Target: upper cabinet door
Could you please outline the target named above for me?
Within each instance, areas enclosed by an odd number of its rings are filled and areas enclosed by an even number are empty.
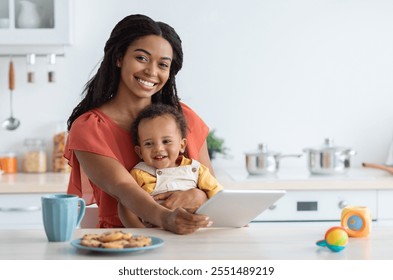
[[[32,46],[45,45],[70,45],[72,42],[71,18],[72,0],[0,0],[0,45],[15,45],[24,46],[28,45]]]

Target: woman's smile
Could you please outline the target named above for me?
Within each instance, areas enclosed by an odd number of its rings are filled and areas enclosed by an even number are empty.
[[[152,87],[158,84],[158,83],[151,82],[144,80],[140,78],[137,78],[137,81],[143,85],[148,87]]]

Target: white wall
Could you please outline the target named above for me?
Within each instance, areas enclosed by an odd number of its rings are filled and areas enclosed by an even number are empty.
[[[359,166],[364,161],[384,163],[393,132],[393,1],[387,0],[272,0],[268,1],[252,0],[204,0],[194,1],[172,0],[165,1],[157,0],[121,1],[88,0],[74,2],[74,44],[66,49],[66,57],[57,59],[57,82],[53,84],[46,83],[46,67],[44,59],[37,61],[36,84],[26,84],[25,58],[14,58],[17,74],[14,98],[15,115],[23,123],[17,131],[0,130],[0,151],[21,151],[24,137],[45,137],[51,148],[51,138],[59,121],[65,121],[79,100],[82,89],[102,55],[102,50],[112,28],[118,21],[128,14],[141,13],[148,15],[154,19],[167,22],[177,30],[183,40],[184,52],[184,67],[178,76],[178,88],[183,101],[191,105],[218,134],[224,138],[232,156],[232,164],[243,165],[245,151],[253,150],[261,142],[268,143],[272,149],[286,153],[300,152],[305,147],[320,145],[325,137],[334,137],[337,144],[354,148],[359,153],[353,159],[354,166]],[[9,117],[9,99],[7,82],[8,58],[0,58],[0,121]],[[282,161],[282,166],[304,166],[304,160],[288,159]]]

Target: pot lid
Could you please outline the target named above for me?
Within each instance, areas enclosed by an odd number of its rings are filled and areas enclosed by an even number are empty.
[[[262,155],[260,154],[275,156],[281,154],[273,151],[269,151],[268,149],[268,145],[264,143],[260,143],[259,145],[258,143],[258,150],[253,151],[245,153],[248,155]]]
[[[334,139],[332,138],[326,138],[325,137],[324,142],[320,147],[309,148],[305,148],[304,151],[314,151],[318,152],[323,151],[337,152],[342,151],[349,150],[349,148],[340,146],[336,146],[334,143]]]

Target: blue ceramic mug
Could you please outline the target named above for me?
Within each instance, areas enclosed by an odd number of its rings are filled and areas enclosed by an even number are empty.
[[[43,222],[47,237],[50,242],[62,242],[70,240],[75,230],[79,225],[85,213],[85,201],[76,195],[64,194],[45,195],[41,197],[42,206]]]

